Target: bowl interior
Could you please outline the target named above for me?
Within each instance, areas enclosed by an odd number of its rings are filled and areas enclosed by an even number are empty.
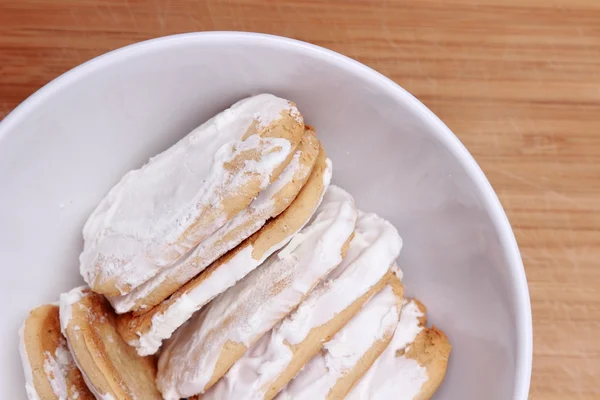
[[[496,199],[473,161],[442,124],[409,95],[380,75],[339,55],[300,43],[266,36],[234,34],[196,34],[158,40],[111,53],[74,70],[37,93],[0,125],[0,263],[2,270],[0,298],[6,307],[0,334],[5,339],[0,360],[0,398],[25,399],[17,345],[17,331],[28,310],[37,304],[57,301],[59,293],[80,283],[77,258],[82,245],[81,228],[90,211],[125,171],[136,167],[189,132],[192,128],[244,96],[268,91],[295,101],[309,123],[315,126],[334,164],[334,182],[352,192],[360,208],[378,213],[393,222],[403,236],[404,246],[399,262],[404,272],[407,295],[419,297],[428,307],[430,320],[449,335],[453,348],[448,375],[436,398],[495,399],[521,398],[527,389],[530,359],[528,353],[528,296],[514,240]]]

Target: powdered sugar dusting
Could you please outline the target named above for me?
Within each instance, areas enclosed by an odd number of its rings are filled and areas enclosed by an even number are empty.
[[[402,240],[397,231],[390,223],[374,214],[370,214],[359,212],[357,223],[353,238],[349,245],[346,256],[341,264],[335,269],[328,276],[294,312],[284,320],[279,332],[283,340],[291,344],[299,344],[305,339],[311,329],[322,325],[344,310],[356,299],[366,293],[381,280],[399,255],[402,245]]]
[[[282,109],[280,104],[273,105],[269,104],[268,106],[261,109],[253,115],[255,119],[258,123],[259,128],[263,129],[281,117],[281,112],[286,112],[290,114],[299,124],[303,124],[303,119],[300,113],[294,104],[288,101],[286,106]]]

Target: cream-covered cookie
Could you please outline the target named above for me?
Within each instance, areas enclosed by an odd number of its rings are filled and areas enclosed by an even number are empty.
[[[431,398],[443,380],[446,372],[448,360],[452,348],[445,334],[435,327],[431,328],[425,327],[426,317],[426,310],[424,305],[417,300],[413,299],[405,302],[401,314],[401,318],[390,344],[373,365],[362,378],[346,398],[350,400],[387,400],[391,398],[402,400],[426,400]]]
[[[108,298],[118,314],[133,310],[138,315],[143,314],[166,299],[178,289],[205,269],[213,262],[261,228],[267,220],[276,216],[286,209],[294,199],[308,179],[318,157],[320,146],[313,129],[307,129],[306,133],[297,149],[293,159],[276,181],[258,195],[249,206],[240,212],[214,233],[200,243],[187,255],[171,266],[165,268],[146,282],[125,295]],[[324,167],[325,157],[323,153],[320,164]]]
[[[202,393],[212,386],[244,353],[252,344],[297,306],[320,280],[341,262],[356,223],[357,213],[353,198],[346,192],[335,186],[330,186],[322,202],[311,221],[283,248],[269,257],[260,267],[250,273],[236,285],[216,298],[199,312],[164,345],[159,360],[157,384],[165,399],[170,400]]]
[[[292,158],[305,130],[302,117],[293,103],[269,94],[260,94],[240,101],[200,126],[166,151],[152,158],[141,168],[127,173],[110,191],[90,216],[83,229],[84,249],[80,257],[80,273],[95,292],[113,296],[126,294],[175,262],[203,240],[211,235],[243,209],[263,190],[276,179]]]
[[[270,332],[260,339],[212,389],[204,395],[204,399],[231,398],[249,398],[272,399],[302,368],[307,362],[321,350],[323,343],[327,341],[360,311],[361,307],[376,293],[380,291],[389,281],[390,267],[398,256],[402,245],[402,241],[396,229],[388,222],[374,214],[359,213],[355,231],[344,260],[322,281],[298,307]],[[251,392],[253,397],[248,397]]]
[[[403,297],[403,290],[398,278],[391,276],[391,284],[385,287],[371,298],[354,318],[346,325],[329,341],[324,344],[322,350],[306,364],[298,375],[277,395],[277,400],[298,400],[325,399],[329,400],[342,399],[385,349],[391,340],[399,320]]]
[[[197,311],[215,297],[233,285],[261,264],[273,253],[281,248],[307,223],[320,203],[331,179],[331,163],[327,160],[322,150],[310,177],[298,195],[285,211],[267,223],[264,227],[233,250],[215,262],[191,281],[182,287],[169,298],[148,312],[138,316],[131,313],[118,316],[117,323],[122,337],[131,345],[137,348],[139,355],[155,354],[164,339],[169,338],[173,332]]]

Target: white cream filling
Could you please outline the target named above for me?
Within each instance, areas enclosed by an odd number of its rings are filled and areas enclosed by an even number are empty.
[[[182,285],[202,271],[222,255],[236,246],[263,226],[272,215],[273,209],[275,205],[274,198],[283,187],[290,182],[298,174],[308,172],[303,170],[299,159],[300,155],[298,151],[276,181],[265,189],[259,195],[248,207],[237,214],[213,234],[200,243],[185,257],[171,266],[163,269],[156,275],[127,294],[119,296],[106,296],[117,313],[125,313],[131,311],[138,300],[147,296],[167,279],[176,280]],[[244,225],[244,229],[227,242],[221,240]],[[248,220],[253,220],[254,224],[248,225]]]
[[[301,236],[297,232],[291,232],[280,242],[269,249],[258,261],[252,257],[254,248],[250,245],[245,248],[233,257],[228,263],[221,266],[216,270],[200,285],[182,296],[163,313],[153,316],[150,331],[143,333],[139,333],[139,339],[128,343],[137,348],[138,354],[143,356],[156,353],[163,340],[169,338],[173,332],[193,315],[197,311],[215,297],[233,285],[264,262],[268,257],[287,243]],[[331,164],[329,160],[323,178],[324,191],[328,188],[331,177]],[[286,251],[291,247],[297,247],[290,242],[286,247]],[[317,207],[321,202],[323,196],[317,203]],[[282,257],[282,250],[277,256]]]
[[[297,400],[325,399],[330,391],[342,377],[358,365],[359,361],[372,347],[375,343],[391,336],[398,324],[399,316],[399,300],[391,287],[387,285],[383,290],[370,299],[360,312],[341,330],[328,342],[324,344],[323,351],[314,357],[278,396],[277,400]]]
[[[276,253],[269,257],[262,266],[249,274],[233,288],[220,295],[175,333],[172,339],[165,344],[160,357],[157,384],[166,400],[177,399],[201,393],[213,374],[216,363],[226,342],[240,343],[249,346],[294,308],[321,277],[341,262],[341,248],[353,231],[357,216],[353,199],[348,193],[334,186],[330,186],[323,201],[312,220],[300,233],[305,239],[293,252],[282,258]],[[223,326],[223,320],[231,320],[229,324]]]
[[[286,344],[297,345],[304,341],[311,330],[325,324],[347,308],[357,299],[366,293],[384,277],[401,250],[402,241],[396,229],[388,222],[373,214],[366,214],[359,211],[354,236],[349,245],[345,258],[310,294],[299,306],[268,334],[262,338],[268,337],[268,342],[255,345],[264,348],[262,352],[254,348],[247,352],[236,364],[249,364],[247,369],[255,368],[261,372],[254,371],[255,378],[250,387],[244,385],[245,380],[236,375],[237,368],[232,368],[228,374],[230,378],[215,385],[229,385],[229,395],[233,398],[244,398],[248,392],[260,393],[272,384],[292,360],[293,355]],[[208,391],[204,398],[220,398]],[[295,237],[286,248],[293,248]]]
[[[423,328],[418,319],[424,315],[413,300],[403,306],[400,320],[390,344],[345,399],[350,400],[387,400],[392,398],[400,400],[413,400],[419,393],[422,387],[428,380],[427,370],[415,360],[409,358],[405,355],[397,356],[399,350],[407,351],[408,347],[412,344]]]

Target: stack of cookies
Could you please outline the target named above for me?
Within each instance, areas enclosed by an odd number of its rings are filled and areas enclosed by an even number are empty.
[[[331,183],[332,166],[313,128],[308,126],[294,103],[266,93],[241,100],[199,127],[138,170],[130,171],[115,185],[90,216],[83,229],[84,248],[80,258],[80,271],[87,285],[60,295],[60,304],[37,307],[28,316],[21,331],[21,350],[29,399],[49,399],[291,399],[429,399],[444,378],[451,346],[442,331],[426,327],[425,306],[415,299],[405,299],[400,270],[395,263],[403,243],[395,227],[376,215],[357,210],[353,196]]]

